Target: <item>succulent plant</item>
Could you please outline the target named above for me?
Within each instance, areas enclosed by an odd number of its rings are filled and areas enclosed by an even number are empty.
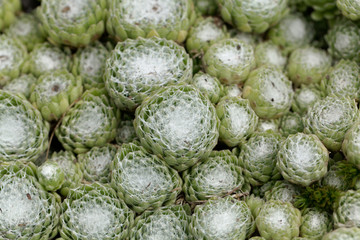
[[[292,84],[283,72],[277,68],[272,66],[261,66],[250,73],[248,80],[245,83],[243,91],[243,97],[249,100],[251,106],[259,117],[269,119],[278,118],[285,114],[290,109],[294,92],[293,94]]]
[[[43,0],[41,6],[38,10],[38,16],[42,24],[43,30],[47,33],[49,41],[54,44],[61,45],[66,45],[74,47],[84,47],[99,38],[105,30],[105,25],[107,2],[106,0]]]
[[[15,21],[16,21],[16,15],[21,9],[21,1],[19,0],[5,0],[0,2],[0,29],[1,31],[8,27],[10,25]]]
[[[35,161],[48,147],[49,124],[43,120],[40,112],[36,109],[24,98],[19,95],[16,95],[6,91],[0,90],[0,162],[18,161],[19,160],[27,162],[30,161]]]
[[[219,122],[215,108],[207,97],[201,94],[195,87],[188,85],[176,85],[163,88],[156,92],[144,101],[141,106],[136,109],[134,124],[135,130],[143,146],[149,151],[160,156],[172,167],[179,171],[187,169],[201,159],[207,157],[213,149],[217,143],[219,134],[218,130],[219,126]]]
[[[354,21],[360,19],[360,12],[359,14],[360,7],[360,3],[356,1],[348,0],[336,0],[336,4],[338,8],[344,16]]]
[[[146,211],[140,216],[135,219],[134,227],[130,230],[130,239],[159,239],[176,240],[181,239],[186,240],[190,240],[193,238],[189,232],[189,223],[191,218],[190,215],[191,211],[189,205],[172,205],[168,206],[161,207],[153,211]]]
[[[350,20],[346,19],[341,19],[336,21],[334,25],[330,27],[327,33],[324,37],[329,47],[328,50],[329,54],[335,59],[345,59],[354,60],[358,62],[360,61],[360,27],[356,24]]]
[[[196,16],[193,3],[191,0],[168,0],[160,2],[156,0],[125,0],[121,1],[113,0],[109,0],[109,12],[106,26],[107,32],[117,40],[119,41],[123,41],[128,38],[136,39],[138,37],[148,38],[154,36],[171,40],[181,43],[186,39],[188,31],[194,21]]]
[[[311,18],[316,21],[319,21],[323,19],[332,19],[338,14],[338,10],[336,6],[336,0],[304,0],[305,4],[313,8],[313,12],[311,14]]]
[[[323,239],[323,236],[332,229],[332,222],[331,218],[327,212],[314,208],[307,208],[309,209],[305,209],[302,213],[302,217],[300,231],[300,235],[303,237],[309,238],[310,239],[319,240]]]
[[[111,239],[118,240],[127,238],[129,234],[129,230],[132,226],[134,221],[134,214],[126,205],[122,200],[118,198],[115,191],[107,185],[102,185],[98,183],[94,183],[89,185],[82,185],[77,188],[71,190],[67,198],[63,201],[61,210],[60,221],[60,234],[63,240],[82,239]]]
[[[193,55],[205,53],[210,46],[215,43],[219,41],[228,37],[226,27],[223,22],[219,19],[214,17],[207,17],[205,18],[199,17],[190,29],[186,42],[186,48],[189,53]]]
[[[358,119],[359,113],[355,100],[345,97],[341,97],[329,96],[316,102],[308,111],[304,118],[304,123],[305,129],[303,130],[307,133],[312,133],[316,135],[330,151],[336,151],[340,150],[345,134],[350,128]]]
[[[320,90],[320,86],[312,84],[308,85],[303,84],[298,88],[296,88],[292,104],[292,110],[300,114],[306,113],[309,107],[313,106],[312,105],[323,97],[324,93]]]
[[[203,62],[206,73],[210,75],[218,78],[222,83],[227,84],[239,84],[244,82],[247,78],[250,72],[256,65],[255,61],[254,50],[252,46],[240,40],[233,38],[228,39],[223,39],[212,45],[209,48],[206,52],[203,58]]]
[[[25,46],[21,41],[16,38],[13,38],[5,35],[1,35],[0,38],[0,85],[4,85],[12,79],[16,78],[20,76],[23,69],[28,55],[27,50]]]
[[[93,147],[97,146],[100,147],[113,140],[116,135],[116,129],[118,125],[118,119],[120,119],[120,112],[109,100],[104,89],[97,89],[93,88],[84,92],[80,100],[76,102],[72,108],[70,108],[64,116],[58,128],[56,128],[55,133],[64,148],[69,151],[72,151],[77,154],[86,152]]]
[[[146,39],[142,38],[134,40],[130,39],[117,44],[115,48],[106,62],[106,68],[104,77],[107,91],[115,103],[120,109],[134,111],[142,102],[149,95],[160,88],[165,86],[183,82],[190,82],[192,75],[192,61],[185,49],[174,42],[169,40],[157,38]]]
[[[277,157],[277,167],[284,179],[290,182],[304,186],[308,186],[312,183],[321,179],[326,174],[329,157],[328,151],[316,135],[300,133],[296,133],[287,137],[287,138],[281,145]]]
[[[18,77],[13,79],[6,84],[3,88],[3,90],[5,90],[11,92],[15,94],[22,94],[25,98],[29,98],[31,91],[31,86],[36,82],[36,78],[33,75],[29,74],[22,74],[22,75]]]
[[[17,162],[6,164],[1,164],[0,169],[0,204],[1,208],[0,221],[0,238],[9,240],[22,239],[53,239],[57,234],[57,226],[59,221],[60,197],[55,193],[50,193],[46,191],[38,181],[36,177],[36,167],[31,163],[25,165]]]
[[[256,66],[259,67],[263,65],[272,65],[277,67],[280,69],[284,69],[287,60],[286,56],[282,53],[280,47],[276,45],[271,42],[267,41],[268,42],[263,42],[258,44],[255,48],[255,54]]]
[[[258,124],[257,129],[256,127],[256,132],[261,132],[259,133],[266,132],[280,133],[279,127],[279,123],[280,123],[279,119],[264,119],[260,118]]]
[[[56,70],[42,75],[37,79],[36,83],[32,85],[29,100],[42,114],[43,118],[48,121],[58,121],[67,110],[69,110],[70,105],[82,95],[83,89],[81,77],[76,77],[74,76],[66,70]]]
[[[342,151],[346,157],[347,161],[353,164],[359,169],[360,169],[360,159],[359,155],[360,151],[360,146],[358,141],[360,133],[360,122],[357,122],[353,124],[353,126],[346,132],[342,146]]]
[[[322,240],[357,240],[360,233],[360,228],[353,227],[351,228],[339,228],[325,235]]]
[[[135,143],[128,143],[121,146],[115,155],[114,160],[111,166],[111,180],[112,186],[116,189],[119,196],[122,199],[137,213],[141,213],[146,210],[152,210],[164,205],[164,206],[173,204],[182,189],[182,181],[179,175],[175,170],[171,168],[163,161],[154,155],[148,154],[144,148]]]
[[[74,57],[72,69],[72,73],[77,76],[81,76],[82,78],[85,89],[90,89],[90,88],[99,86],[100,88],[104,83],[103,76],[105,71],[106,61],[109,54],[109,50],[100,42],[96,41],[96,42],[83,48],[78,49]]]
[[[37,77],[38,77],[46,73],[53,72],[53,71],[63,69],[70,70],[71,63],[70,54],[70,50],[67,48],[62,49],[58,47],[54,46],[47,42],[43,43],[37,44],[29,55],[29,59],[24,66],[24,72],[30,73]]]
[[[343,192],[340,196],[340,197],[335,204],[333,215],[334,222],[335,228],[348,227],[360,227],[360,216],[359,212],[360,206],[360,190],[355,191],[353,190],[349,190],[345,192]]]
[[[300,187],[289,182],[282,180],[278,180],[280,181],[276,181],[272,187],[272,188],[265,192],[265,197],[266,201],[273,200],[278,200],[280,201],[294,203],[296,198],[300,193]]]
[[[242,169],[238,165],[238,158],[228,150],[223,150],[221,151],[213,151],[208,158],[186,170],[181,174],[184,181],[183,191],[184,191],[186,200],[190,202],[195,202],[201,200],[205,200],[216,197],[220,197],[247,191],[250,190],[246,183],[242,173]]]
[[[138,140],[134,126],[133,121],[133,119],[129,119],[129,120],[124,119],[119,122],[119,125],[117,129],[117,134],[115,139],[117,144],[120,144],[134,142],[132,141]]]
[[[84,178],[86,181],[93,182],[97,181],[101,183],[109,183],[111,179],[110,170],[114,159],[117,151],[117,147],[111,144],[107,144],[102,147],[95,147],[91,148],[88,152],[81,154],[77,156],[80,168],[84,175]]]
[[[242,90],[241,86],[240,86],[237,84],[232,84],[228,85],[222,85],[224,88],[224,96],[235,97],[240,97],[241,99],[242,95]]]
[[[240,149],[239,160],[240,165],[243,169],[245,176],[252,186],[256,186],[264,184],[269,181],[275,179],[279,179],[281,176],[279,172],[276,168],[276,155],[278,151],[281,140],[282,140],[280,135],[276,133],[270,132],[265,132],[263,133],[255,133],[251,135],[248,141],[244,142],[240,145]]]
[[[197,73],[196,73],[193,78],[192,80],[192,84],[199,89],[202,93],[208,97],[213,104],[214,104],[218,103],[220,99],[224,94],[224,87],[216,77],[213,77],[201,71]]]
[[[231,24],[240,31],[247,32],[263,33],[271,27],[277,24],[289,11],[286,0],[278,0],[274,1],[266,0],[259,1],[247,0],[242,1],[234,0],[218,0],[220,7],[220,13],[225,22]]]
[[[244,240],[252,234],[255,229],[253,217],[249,208],[245,201],[240,201],[230,197],[224,197],[226,198],[215,199],[207,201],[204,205],[197,205],[195,208],[190,227],[192,233],[195,239],[233,239]]]
[[[37,170],[37,177],[39,181],[40,184],[48,191],[55,191],[60,189],[65,181],[65,175],[64,170],[69,170],[64,168],[62,168],[62,166],[55,161],[46,161],[40,165]]]
[[[289,202],[283,202],[279,200],[271,200],[266,202],[262,205],[259,213],[255,220],[257,228],[261,236],[267,239],[291,239],[295,237],[299,236],[301,221],[301,215],[300,211],[296,208]]]
[[[359,99],[360,77],[360,69],[356,62],[342,59],[336,65],[329,69],[328,73],[324,77],[321,82],[320,88],[328,95],[335,95],[340,97],[347,96],[353,99]]]
[[[325,74],[331,66],[331,57],[323,50],[313,47],[310,46],[298,48],[292,52],[289,58],[287,67],[288,75],[291,81],[297,86],[304,84],[318,83],[323,78]]]
[[[27,14],[23,14],[16,18],[15,22],[7,29],[6,28],[5,34],[13,38],[15,38],[19,40],[26,46],[28,51],[31,51],[34,47],[37,44],[41,43],[45,41],[45,35],[41,30],[39,26],[39,22],[37,18],[36,18],[34,14],[29,13]],[[12,1],[15,2],[17,1]]]
[[[282,117],[280,120],[280,131],[282,134],[282,135],[286,137],[290,135],[291,134],[295,134],[299,132],[303,132],[304,128],[304,126],[303,121],[301,117],[298,113],[289,112],[283,116]]]
[[[267,38],[275,44],[280,47],[285,54],[291,53],[291,52],[300,47],[304,47],[311,42],[314,36],[314,30],[312,25],[310,21],[309,21],[304,17],[300,14],[291,14],[284,17],[279,23],[279,24],[270,29]]]
[[[217,4],[217,0],[193,0],[195,6],[195,10],[199,12],[203,15],[213,15],[216,13],[217,13],[218,8]]]
[[[357,170],[355,165],[354,165],[348,161],[337,161],[331,165],[328,172],[320,182],[321,186],[328,186],[340,191],[346,191],[355,186],[357,180],[358,170]]]
[[[216,113],[220,120],[220,124],[219,133],[220,140],[230,147],[233,147],[237,145],[255,131],[258,123],[258,117],[250,106],[250,104],[248,100],[237,97],[230,97],[226,96],[220,100],[216,107]]]
[[[58,152],[53,152],[51,156],[49,157],[47,161],[53,162],[57,163],[60,167],[64,174],[65,179],[61,185],[60,194],[63,196],[67,196],[70,190],[70,189],[78,187],[83,177],[83,172],[82,172],[75,156],[72,152],[68,151],[60,151]]]

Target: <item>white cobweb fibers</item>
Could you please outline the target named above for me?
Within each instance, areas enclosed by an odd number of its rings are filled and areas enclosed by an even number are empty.
[[[224,35],[221,28],[211,21],[207,22],[204,22],[197,27],[196,36],[200,41],[204,42],[218,39]]]
[[[41,84],[37,84],[34,90],[34,92],[38,93],[41,100],[50,101],[50,98],[60,94],[68,91],[69,88],[72,84],[71,79],[68,78],[68,75],[63,74],[59,74],[55,72],[55,74],[51,73],[43,78]]]
[[[66,68],[67,61],[66,56],[61,50],[54,47],[44,45],[40,48],[33,51],[31,55],[37,70],[41,71],[42,72],[46,72],[62,68]]]
[[[185,91],[180,87],[171,87],[158,96],[154,96],[153,100],[141,110],[148,113],[147,119],[141,119],[143,126],[149,129],[150,133],[144,133],[151,136],[153,142],[162,144],[165,148],[175,152],[181,150],[185,150],[197,152],[212,147],[218,136],[217,127],[217,119],[215,111],[209,100],[204,98],[199,91],[191,87],[191,90]],[[157,101],[156,99],[162,100]]]
[[[14,69],[18,67],[22,62],[23,61],[18,61],[18,59],[22,58],[22,54],[21,49],[17,48],[15,44],[11,42],[11,38],[2,38],[4,39],[0,39],[0,70],[9,69]]]
[[[213,200],[210,201],[200,208],[194,210],[193,223],[192,227],[196,229],[200,234],[200,236],[203,235],[210,239],[245,239],[245,237],[248,233],[253,223],[252,216],[250,210],[247,205],[243,201],[239,201],[228,198],[223,199]]]
[[[120,235],[119,228],[122,228],[124,224],[124,210],[115,203],[116,200],[104,195],[99,196],[95,196],[88,194],[84,194],[82,197],[72,201],[66,201],[67,207],[63,212],[65,217],[61,217],[62,227],[65,228],[73,236],[77,236],[78,239],[114,239]]]
[[[144,26],[153,25],[166,26],[170,27],[175,24],[181,19],[186,18],[186,1],[182,0],[124,0],[117,4],[120,11],[120,15],[126,22],[137,25]]]
[[[45,194],[41,193],[42,190],[37,188],[32,181],[36,179],[27,178],[25,171],[16,174],[10,171],[10,172],[0,178],[0,238],[5,236],[10,233],[18,239],[25,239],[27,235],[31,239],[35,231],[41,226],[46,227],[45,221],[53,220],[48,215],[53,213],[55,206],[51,206],[47,198],[44,198]]]
[[[116,169],[118,169],[114,175],[116,181],[126,193],[130,195],[133,200],[141,203],[146,202],[151,202],[155,200],[160,199],[167,195],[174,189],[175,185],[173,182],[171,173],[167,170],[165,165],[160,162],[155,160],[149,156],[140,152],[129,152],[126,157],[117,163]]]
[[[111,61],[108,61],[108,67],[111,68],[114,75],[112,75],[110,81],[122,86],[120,89],[122,95],[127,96],[132,93],[139,93],[139,92],[147,94],[157,87],[163,86],[169,83],[174,83],[187,80],[187,73],[186,73],[192,64],[187,59],[188,57],[183,49],[181,49],[177,46],[169,44],[161,44],[158,40],[148,39],[144,39],[141,44],[134,44],[137,42],[133,42],[126,45],[125,49],[116,48]]]

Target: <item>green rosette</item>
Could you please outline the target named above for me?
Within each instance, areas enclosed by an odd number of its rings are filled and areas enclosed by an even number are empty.
[[[24,72],[32,74],[36,77],[40,77],[42,75],[46,73],[52,72],[56,70],[65,69],[70,71],[71,61],[71,54],[70,49],[66,48],[62,49],[58,47],[54,46],[47,42],[43,43],[37,44],[29,55],[29,59],[24,65]]]
[[[284,179],[292,183],[304,186],[308,186],[312,183],[321,179],[326,174],[329,157],[329,152],[316,135],[299,133],[288,136],[286,140],[282,142],[277,155],[277,167]]]
[[[301,215],[300,211],[296,208],[289,202],[285,202],[278,200],[269,200],[262,206],[258,215],[256,218],[256,225],[260,235],[266,239],[292,239],[295,237],[299,236],[300,231],[301,219]]]
[[[222,83],[227,84],[242,84],[247,78],[251,71],[256,65],[255,61],[254,50],[252,46],[240,40],[233,38],[228,39],[223,39],[212,45],[209,48],[206,52],[202,60],[206,72],[210,75],[218,78]]]
[[[80,154],[77,156],[80,168],[84,174],[84,178],[86,181],[93,182],[97,181],[101,183],[109,183],[111,179],[110,169],[116,154],[117,150],[117,146],[109,144],[102,147],[95,147],[91,148],[88,152]]]
[[[25,13],[16,18],[15,22],[7,29],[6,28],[5,34],[13,38],[15,38],[19,40],[26,46],[28,51],[32,51],[32,50],[36,44],[43,43],[45,40],[45,35],[41,30],[39,24],[40,24],[38,20],[34,14],[29,13]]]
[[[314,208],[306,208],[302,213],[302,217],[300,231],[300,235],[303,237],[316,240],[322,240],[324,235],[332,229],[332,220],[329,214],[325,211]]]
[[[238,165],[238,158],[228,150],[223,150],[221,151],[213,151],[207,159],[198,163],[189,169],[186,170],[181,174],[184,181],[183,192],[184,190],[186,201],[193,202],[205,200],[216,197],[220,197],[243,192],[250,190],[243,176],[242,170]]]
[[[210,101],[214,104],[218,103],[221,97],[225,94],[224,91],[224,87],[216,77],[213,77],[201,71],[199,71],[199,72],[195,74],[192,80],[192,84],[199,89],[202,93],[208,97]]]
[[[223,20],[213,17],[199,17],[196,21],[192,27],[190,28],[188,36],[186,40],[186,48],[189,53],[193,55],[201,54],[205,53],[210,46],[215,43],[219,41],[228,37],[227,31],[226,27],[222,21]]]
[[[97,183],[86,185],[82,185],[77,188],[71,190],[68,197],[62,203],[60,219],[60,235],[63,240],[84,239],[93,239],[116,240],[127,239],[129,234],[129,230],[132,226],[134,221],[134,214],[126,205],[122,200],[118,198],[115,191],[110,186]]]
[[[55,193],[50,193],[46,191],[38,181],[36,177],[36,166],[30,162],[26,165],[17,162],[11,163],[7,163],[0,165],[0,204],[1,208],[0,221],[0,239],[15,240],[29,239],[33,240],[38,239],[52,239],[57,235],[58,229],[60,206],[61,198]]]
[[[350,20],[346,19],[338,19],[333,26],[330,27],[327,33],[324,37],[328,46],[328,52],[333,58],[338,60],[342,59],[353,60],[360,63],[360,27],[355,23]]]
[[[66,197],[68,194],[70,189],[75,188],[79,186],[81,181],[83,178],[83,173],[80,168],[79,164],[75,156],[72,152],[68,151],[60,151],[58,152],[54,152],[51,156],[47,161],[53,162],[57,163],[60,167],[64,174],[65,179],[61,185],[60,193],[61,195]]]
[[[224,91],[224,96],[235,97],[240,97],[241,99],[242,95],[242,87],[237,84],[232,84],[228,85],[223,85]]]
[[[64,116],[59,127],[55,129],[55,134],[65,149],[69,151],[72,151],[77,154],[83,153],[96,146],[99,147],[103,146],[114,139],[116,135],[116,129],[118,125],[118,119],[120,119],[120,112],[108,99],[105,89],[97,89],[93,88],[84,92],[80,100],[75,103]]]
[[[36,82],[36,78],[33,75],[29,74],[24,74],[14,79],[13,79],[4,86],[3,89],[4,90],[11,92],[15,94],[22,94],[25,98],[29,98],[30,96],[31,91],[31,86]]]
[[[57,70],[42,75],[37,79],[36,83],[32,85],[29,100],[42,114],[43,118],[48,121],[58,121],[67,110],[69,110],[70,105],[80,97],[83,91],[83,89],[81,77],[76,77],[70,73],[66,70]]]
[[[6,91],[0,90],[0,162],[11,162],[20,160],[26,162],[31,161],[35,161],[48,147],[49,124],[43,120],[40,112],[36,109],[23,97],[19,95],[16,95]]]
[[[191,217],[191,211],[189,205],[173,205],[161,207],[156,210],[152,211],[146,211],[140,216],[135,219],[134,227],[130,231],[130,240],[143,239],[159,239],[176,240],[180,239],[185,240],[191,240],[193,239],[189,231],[189,224]]]
[[[281,48],[277,45],[276,45],[269,41],[268,41],[260,43],[255,46],[255,54],[256,66],[259,67],[265,65],[271,65],[279,68],[280,69],[284,69],[285,66],[287,62],[287,58],[285,54],[282,53]]]
[[[148,154],[144,148],[134,143],[130,143],[128,144],[123,144],[116,153],[113,163],[111,166],[111,183],[114,189],[116,189],[119,197],[125,201],[136,213],[141,213],[147,210],[155,209],[159,207],[174,204],[178,195],[182,189],[182,181],[179,175],[175,170],[171,168],[163,161],[154,155]]]
[[[345,227],[343,228],[339,228],[325,235],[322,240],[357,240],[359,235],[360,235],[360,228],[355,227],[349,228],[345,228]]]
[[[230,97],[226,96],[220,100],[216,107],[216,111],[217,115],[220,120],[220,124],[219,133],[220,140],[230,147],[233,147],[237,145],[247,138],[251,134],[255,131],[258,123],[258,117],[250,106],[250,104],[248,100],[237,97]]]
[[[40,8],[37,9],[37,14],[42,24],[43,30],[47,33],[49,41],[55,45],[67,45],[73,47],[83,47],[88,45],[92,42],[101,37],[101,36],[105,30],[105,23],[107,12],[107,0],[43,0]]]
[[[279,125],[280,123],[279,119],[264,119],[260,118],[258,124],[257,129],[256,127],[256,132],[261,132],[259,133],[267,132],[280,133]]]
[[[360,169],[360,144],[358,140],[360,135],[360,122],[357,122],[353,124],[353,126],[346,132],[342,146],[342,151],[346,157],[347,161],[353,164],[359,169]]]
[[[117,40],[119,41],[123,41],[128,38],[135,39],[139,37],[145,38],[154,37],[154,36],[171,40],[181,43],[185,41],[190,27],[193,23],[196,17],[192,0],[164,0],[160,2],[156,0],[120,0],[109,0],[109,13],[106,26],[107,32]]]
[[[0,30],[3,30],[9,26],[14,22],[16,21],[17,16],[16,16],[21,10],[21,1],[19,0],[2,0],[0,4]]]
[[[12,79],[19,77],[23,71],[24,65],[27,59],[28,55],[25,45],[19,40],[6,35],[1,35],[0,38],[0,86],[4,85]]]
[[[291,109],[295,112],[301,115],[302,114],[306,113],[308,109],[324,96],[324,93],[320,90],[320,86],[318,85],[313,84],[307,85],[303,84],[299,86],[301,87],[296,88],[295,91]]]
[[[77,76],[81,76],[83,80],[83,85],[85,89],[90,89],[93,87],[100,87],[104,85],[103,75],[105,71],[106,61],[109,55],[109,51],[103,44],[98,41],[94,42],[94,43],[83,48],[78,49],[75,55],[74,54],[72,69],[72,73]]]
[[[279,24],[270,29],[267,35],[268,39],[281,48],[284,53],[286,54],[290,53],[299,47],[303,47],[310,43],[314,37],[314,31],[312,23],[300,14],[290,14],[283,18],[279,23]]]
[[[243,170],[245,176],[252,186],[258,186],[264,184],[270,180],[279,179],[281,176],[279,172],[276,167],[276,155],[278,151],[281,140],[281,135],[273,132],[264,132],[262,133],[256,133],[252,134],[248,140],[243,142],[240,146],[239,162]]]
[[[328,187],[341,191],[345,191],[350,189],[354,187],[356,189],[357,176],[358,172],[355,165],[352,164],[345,160],[341,161],[342,160],[338,161],[337,161],[331,165],[326,175],[321,179],[320,184],[321,186]]]
[[[224,21],[232,25],[240,31],[244,32],[248,32],[263,33],[271,27],[277,24],[289,11],[288,5],[286,0],[274,0],[276,1],[266,0],[261,1],[245,0],[242,1],[238,0],[217,0],[220,7],[220,14]]]
[[[360,18],[360,11],[359,13],[360,7],[360,3],[356,1],[350,0],[336,0],[336,4],[338,8],[344,16],[354,21],[359,20]]]
[[[321,90],[328,95],[335,95],[341,97],[346,96],[357,100],[359,99],[360,77],[360,68],[356,62],[348,60],[341,59],[336,65],[330,68],[328,72],[321,81],[320,86]]]
[[[145,149],[161,157],[172,167],[179,171],[182,171],[190,167],[202,158],[206,158],[214,148],[218,141],[219,131],[218,133],[219,123],[215,108],[208,98],[203,95],[195,87],[188,85],[177,85],[163,88],[156,92],[144,101],[141,106],[136,109],[134,124],[137,135]]]
[[[339,14],[339,12],[336,6],[336,0],[304,0],[305,4],[311,7],[312,7],[313,10],[311,14],[311,18],[316,21],[319,21],[324,19],[326,20],[330,20],[335,18],[335,16]]]
[[[285,138],[291,134],[295,134],[299,132],[303,132],[304,128],[304,126],[302,118],[298,113],[289,112],[283,116],[282,117],[280,120],[280,131]]]
[[[190,229],[195,239],[203,240],[208,239],[231,239],[244,240],[254,232],[255,228],[254,220],[249,207],[244,201],[240,201],[228,196],[228,197],[217,199],[213,199],[208,201],[203,205],[196,206],[191,220]]]
[[[274,185],[270,189],[266,191],[264,196],[265,196],[266,201],[273,200],[277,200],[285,202],[291,202],[293,205],[296,199],[296,196],[300,195],[301,191],[300,193],[301,188],[299,186],[292,184],[289,182],[282,180],[278,180],[280,181],[276,181]]]
[[[331,66],[331,57],[324,50],[314,47],[309,46],[305,47],[298,48],[292,52],[288,60],[287,70],[290,80],[297,86],[304,84],[319,83],[326,73]]]
[[[345,192],[342,192],[339,198],[334,205],[333,219],[335,228],[348,227],[360,227],[360,217],[359,213],[360,205],[360,190],[349,190]]]
[[[359,116],[359,112],[357,105],[355,101],[347,97],[341,97],[329,96],[316,102],[308,111],[304,118],[304,125],[305,127],[304,132],[308,133],[312,133],[316,135],[330,151],[336,151],[340,150],[343,141],[346,133],[354,123],[358,120]]]
[[[245,83],[243,91],[243,98],[248,99],[252,108],[253,108],[255,112],[260,118],[273,119],[278,118],[288,112],[291,106],[294,93],[292,88],[292,84],[284,73],[279,69],[275,67],[271,66],[261,66],[250,73],[248,80]]]
[[[147,97],[153,92],[165,86],[183,82],[190,82],[192,77],[192,61],[185,49],[174,42],[169,40],[157,38],[146,39],[142,38],[134,40],[130,39],[119,43],[117,45],[106,62],[106,68],[104,77],[106,88],[110,96],[118,107],[123,110],[127,110],[134,111],[143,101]]]
[[[60,189],[65,181],[65,175],[64,170],[68,170],[67,169],[63,169],[62,166],[55,161],[46,161],[40,165],[37,170],[37,177],[39,181],[40,184],[48,191],[56,191]]]
[[[193,0],[195,6],[195,10],[201,14],[202,15],[214,15],[216,14],[218,9],[217,0]]]

